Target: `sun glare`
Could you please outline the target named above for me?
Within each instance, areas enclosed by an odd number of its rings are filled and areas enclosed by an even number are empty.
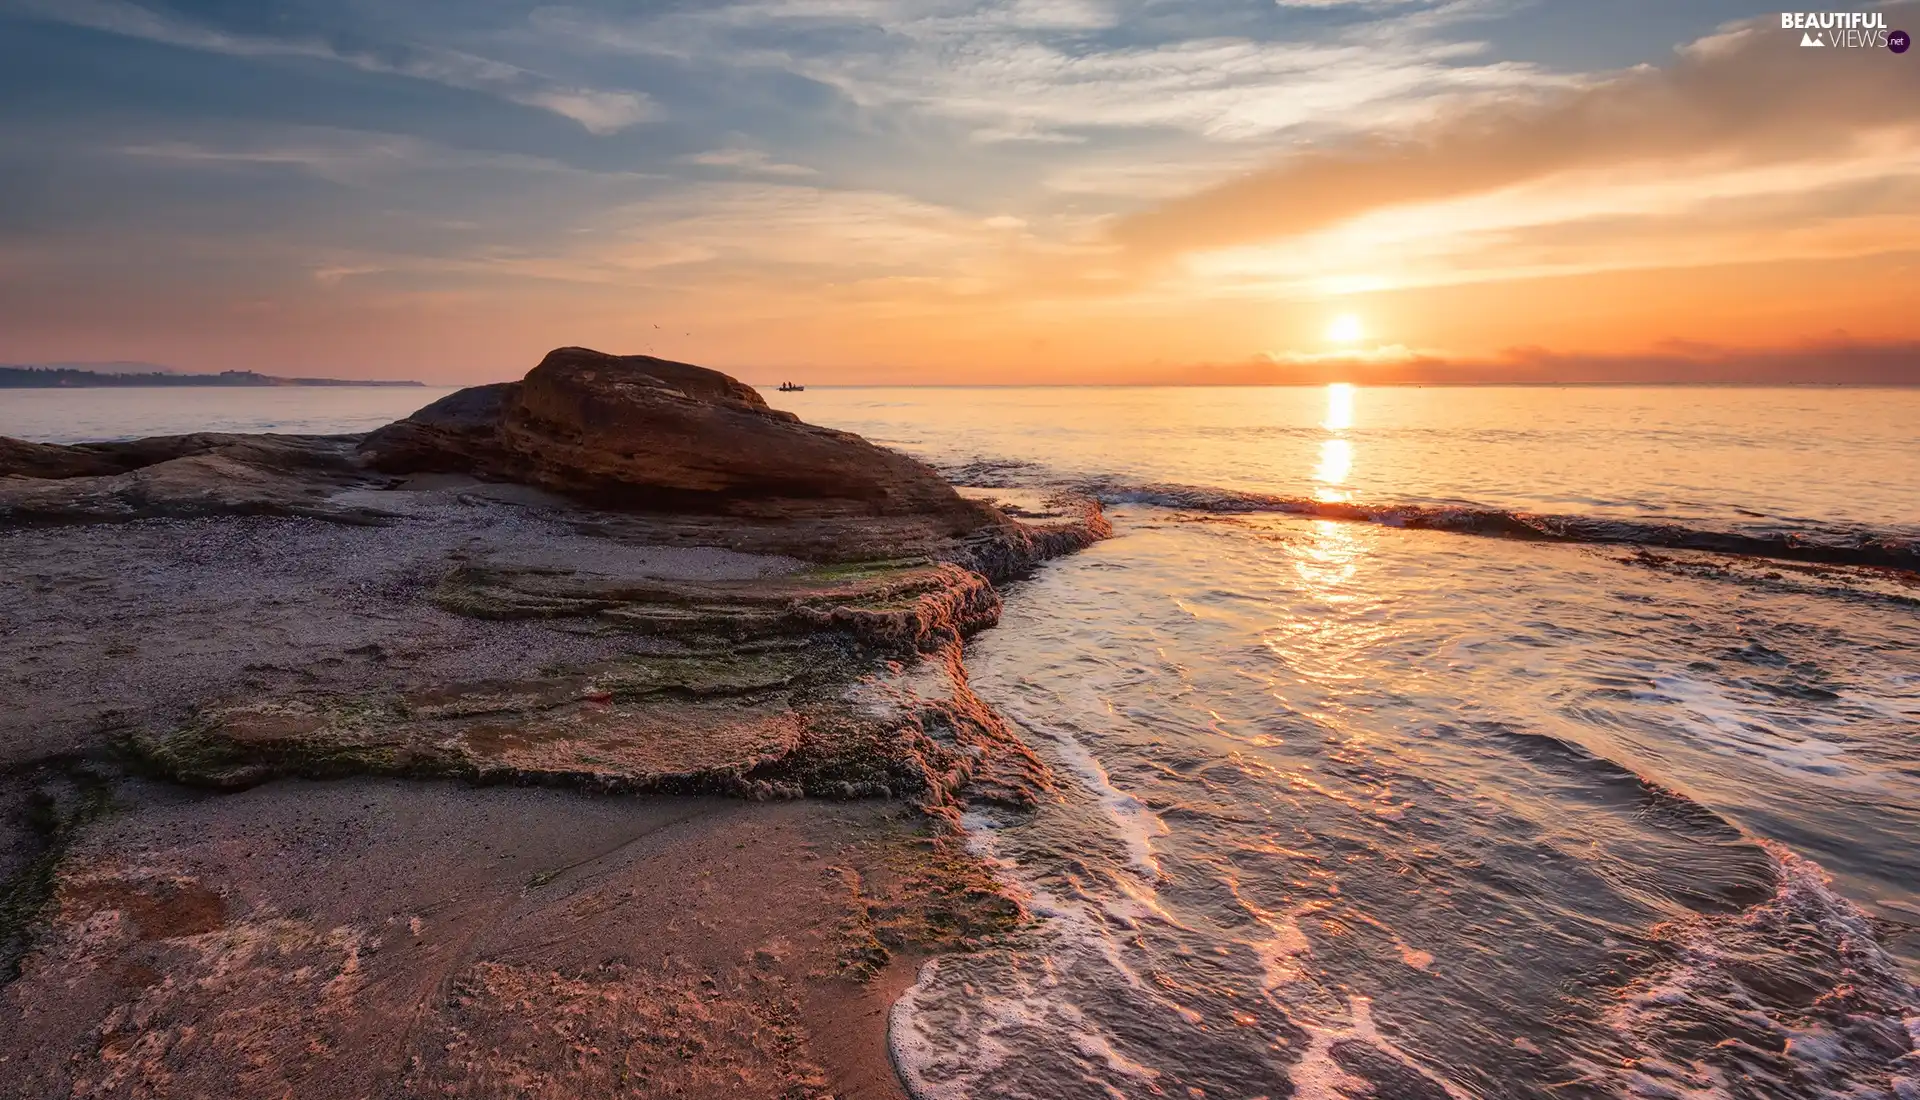
[[[1360,318],[1354,314],[1342,314],[1332,319],[1326,331],[1326,338],[1333,343],[1352,343],[1360,340],[1364,336]]]
[[[1314,479],[1320,483],[1314,494],[1318,501],[1342,504],[1351,500],[1353,492],[1345,486],[1353,469],[1354,452],[1353,443],[1340,434],[1353,427],[1355,386],[1348,383],[1334,383],[1327,386],[1327,413],[1322,425],[1331,435],[1322,442],[1320,463],[1314,472]]]

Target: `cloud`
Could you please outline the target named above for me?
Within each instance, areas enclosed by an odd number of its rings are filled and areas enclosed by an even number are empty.
[[[14,0],[6,9],[29,16],[184,48],[243,57],[292,57],[318,59],[346,65],[368,72],[395,75],[485,94],[566,117],[594,134],[610,134],[659,117],[658,107],[647,95],[632,91],[574,87],[528,69],[457,50],[408,44],[348,45],[317,38],[285,39],[236,34],[162,13],[124,0]]]
[[[463,149],[403,134],[329,128],[273,126],[227,137],[225,141],[150,140],[119,146],[114,153],[157,163],[211,168],[261,166],[297,169],[333,182],[348,185],[393,187],[406,179],[461,176],[523,186],[527,175],[638,181],[661,177],[629,172],[588,172],[551,159],[500,151]]]
[[[1476,96],[1561,81],[1535,65],[1480,59],[1484,45],[1437,38],[1451,21],[1479,13],[1476,4],[1447,4],[1307,36],[1247,33],[1245,24],[1196,7],[1173,20],[1090,0],[756,0],[638,18],[615,18],[573,8],[542,9],[533,25],[587,48],[683,59],[703,58],[792,72],[836,89],[862,109],[916,111],[962,124],[977,143],[1083,143],[1092,131],[1167,130],[1227,143],[1265,139],[1287,131],[1346,132],[1427,117],[1434,97]]]
[[[1911,143],[1920,133],[1920,67],[1900,63],[1882,50],[1800,50],[1797,38],[1761,21],[1711,37],[1680,51],[1666,67],[1641,66],[1602,80],[1556,89],[1538,85],[1522,94],[1457,110],[1410,134],[1354,140],[1284,158],[1262,171],[1199,191],[1120,221],[1112,237],[1138,258],[1148,259],[1298,237],[1383,209],[1456,199],[1589,170],[1647,166],[1671,178],[1677,167],[1702,176],[1763,164],[1816,164],[1823,158],[1846,157],[1890,133],[1881,145]]]
[[[686,297],[719,301],[721,310],[744,316],[778,296],[795,301],[820,291],[910,279],[924,289],[970,285],[994,253],[977,220],[948,209],[880,192],[842,191],[786,183],[741,181],[682,185],[603,209],[584,210],[561,231],[539,238],[481,240],[430,254],[381,249],[377,242],[333,246],[312,254],[312,278],[333,286],[344,278],[378,272],[428,279],[528,280],[559,285],[672,291]],[[752,302],[738,300],[748,286],[760,287]]]
[[[1495,356],[1466,356],[1394,346],[1358,352],[1309,355],[1259,355],[1238,363],[1214,364],[1157,373],[1143,382],[1220,385],[1309,384],[1343,381],[1365,384],[1717,384],[1818,384],[1901,386],[1920,384],[1920,341],[1857,342],[1840,339],[1782,348],[1752,348],[1676,343],[1649,351],[1624,354],[1573,353],[1534,347],[1514,348]]]
[[[1220,293],[1304,297],[1640,269],[1841,258],[1920,248],[1920,146],[1899,135],[1861,141],[1849,154],[1798,162],[1734,165],[1679,160],[1584,169],[1455,198],[1383,207],[1282,239],[1198,251],[1181,257],[1178,271]]]
[[[703,361],[816,362],[825,378],[863,364],[873,379],[1121,380],[1146,364],[1228,360],[1256,347],[1303,349],[1230,368],[1253,382],[1351,370],[1359,381],[1422,369],[1435,379],[1719,368],[1747,353],[1660,349],[1650,358],[1488,352],[1508,343],[1622,350],[1673,336],[1757,344],[1843,329],[1877,341],[1916,336],[1905,302],[1920,266],[1920,159],[1912,65],[1883,52],[1797,51],[1766,26],[1731,26],[1674,54],[1665,26],[1708,26],[1696,10],[1625,29],[1610,48],[1640,48],[1660,65],[1597,74],[1557,71],[1477,38],[1523,43],[1553,19],[1521,0],[649,0],[577,0],[567,9],[469,3],[240,5],[181,0],[0,0],[0,8],[181,48],[165,52],[91,35],[30,34],[72,54],[22,77],[49,84],[0,141],[0,259],[9,347],[39,332],[49,357],[151,356],[141,338],[231,349],[335,343],[374,363],[396,347],[445,346],[449,361],[498,364],[507,347],[600,339],[639,350],[669,315],[700,336],[662,352]],[[1319,352],[1328,314],[1353,310],[1388,344],[1360,355]],[[282,310],[286,328],[232,329],[242,302]],[[397,80],[348,79],[358,69],[484,94],[412,96]],[[204,95],[240,79],[260,98],[210,112]],[[138,59],[108,84],[89,77],[86,53]],[[657,94],[675,123],[602,142],[666,112],[629,83]],[[287,59],[210,72],[210,55]],[[1842,349],[1836,371],[1871,356]]]
[[[679,158],[681,162],[705,167],[733,169],[750,174],[770,176],[805,177],[818,175],[817,171],[806,166],[775,161],[765,151],[743,148],[721,148],[688,155]]]
[[[530,106],[539,107],[576,121],[589,132],[602,135],[616,133],[632,126],[659,118],[659,112],[649,98],[636,93],[600,91],[579,89],[548,89],[510,94],[506,97]]]
[[[934,272],[956,277],[987,245],[976,221],[952,209],[883,192],[830,189],[793,184],[736,182],[686,186],[611,210],[595,219],[589,252],[610,269],[625,265],[627,256],[669,249],[691,257],[722,259],[741,266],[770,267],[790,266],[840,272],[846,278],[881,272]]]

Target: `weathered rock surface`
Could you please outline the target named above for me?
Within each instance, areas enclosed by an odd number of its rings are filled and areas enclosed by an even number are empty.
[[[299,515],[362,522],[379,517],[368,509],[339,506],[331,499],[343,489],[374,485],[386,480],[366,470],[354,450],[357,437],[201,434],[63,446],[0,438],[0,523],[82,523],[212,515]]]
[[[501,446],[497,427],[505,408],[517,396],[522,384],[517,381],[465,388],[437,400],[404,419],[369,433],[360,444],[360,453],[375,467],[393,473],[444,473],[469,474],[482,468]]]
[[[390,473],[453,472],[531,484],[604,505],[647,510],[797,519],[843,516],[923,516],[938,533],[955,536],[1006,524],[1000,512],[967,500],[924,464],[846,433],[803,423],[791,414],[769,408],[755,390],[717,371],[645,356],[614,356],[578,347],[554,350],[520,383],[463,391],[368,437],[361,448],[371,466]]]
[[[466,389],[366,438],[200,435],[67,447],[0,441],[0,697],[0,838],[13,842],[0,865],[0,1017],[30,1021],[37,1045],[0,1042],[0,1095],[302,1095],[825,1097],[902,1098],[881,1042],[887,994],[847,980],[912,981],[890,952],[962,948],[1021,919],[949,824],[969,802],[1030,807],[1053,787],[1048,768],[967,684],[963,638],[998,621],[998,583],[1110,533],[1092,501],[967,496],[912,459],[768,408],[749,386],[696,366],[562,348],[521,382]]]

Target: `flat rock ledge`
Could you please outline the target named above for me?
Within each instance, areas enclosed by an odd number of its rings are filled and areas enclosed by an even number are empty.
[[[423,596],[439,609],[488,621],[560,622],[632,643],[610,659],[511,678],[425,683],[351,692],[312,690],[216,699],[195,707],[183,722],[134,724],[116,731],[113,743],[139,767],[173,781],[233,791],[285,776],[325,778],[356,774],[456,778],[478,783],[570,786],[594,791],[729,794],[760,800],[804,797],[909,799],[935,815],[951,815],[964,788],[970,798],[1027,807],[1052,784],[1046,769],[999,717],[969,691],[960,654],[964,637],[997,621],[1001,600],[985,577],[953,564],[910,560],[802,570],[761,581],[694,582],[582,575],[553,567],[452,566]]]
[[[387,673],[333,686],[308,652],[294,685],[238,675],[252,644],[248,623],[234,620],[198,646],[230,647],[236,674],[196,699],[100,710],[93,731],[139,767],[171,780],[234,790],[281,776],[406,775],[628,791],[912,798],[933,813],[951,813],[955,792],[973,782],[977,796],[1024,804],[1049,785],[1044,767],[966,687],[961,640],[998,620],[998,583],[1111,533],[1096,503],[1066,498],[1015,504],[957,490],[919,461],[768,407],[755,390],[719,372],[670,361],[562,347],[518,382],[464,389],[365,437],[246,436],[213,433],[66,447],[0,439],[0,530],[51,555],[99,556],[126,524],[192,523],[203,540],[243,516],[431,533],[531,516],[545,528],[510,553],[484,530],[441,554],[395,565],[385,606],[312,605],[313,621],[341,615],[392,622],[350,652],[381,651],[383,635],[430,610],[479,623],[524,624],[594,639],[595,660],[552,660],[514,676]],[[727,552],[758,563],[743,574],[659,567],[662,554]],[[347,535],[305,548],[324,581],[328,555],[365,555]],[[220,560],[207,560],[188,587],[219,583]],[[298,614],[299,593],[262,596]],[[159,607],[145,628],[168,630],[169,609]],[[248,536],[272,544],[277,528],[254,525]],[[84,738],[50,753],[95,750]]]

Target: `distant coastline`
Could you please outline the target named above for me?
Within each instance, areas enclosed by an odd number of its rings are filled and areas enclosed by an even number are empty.
[[[137,387],[424,387],[423,383],[411,380],[389,380],[367,381],[320,378],[294,378],[265,375],[250,371],[227,371],[216,374],[181,374],[166,372],[136,373],[112,373],[61,367],[0,366],[0,388],[114,388]]]

